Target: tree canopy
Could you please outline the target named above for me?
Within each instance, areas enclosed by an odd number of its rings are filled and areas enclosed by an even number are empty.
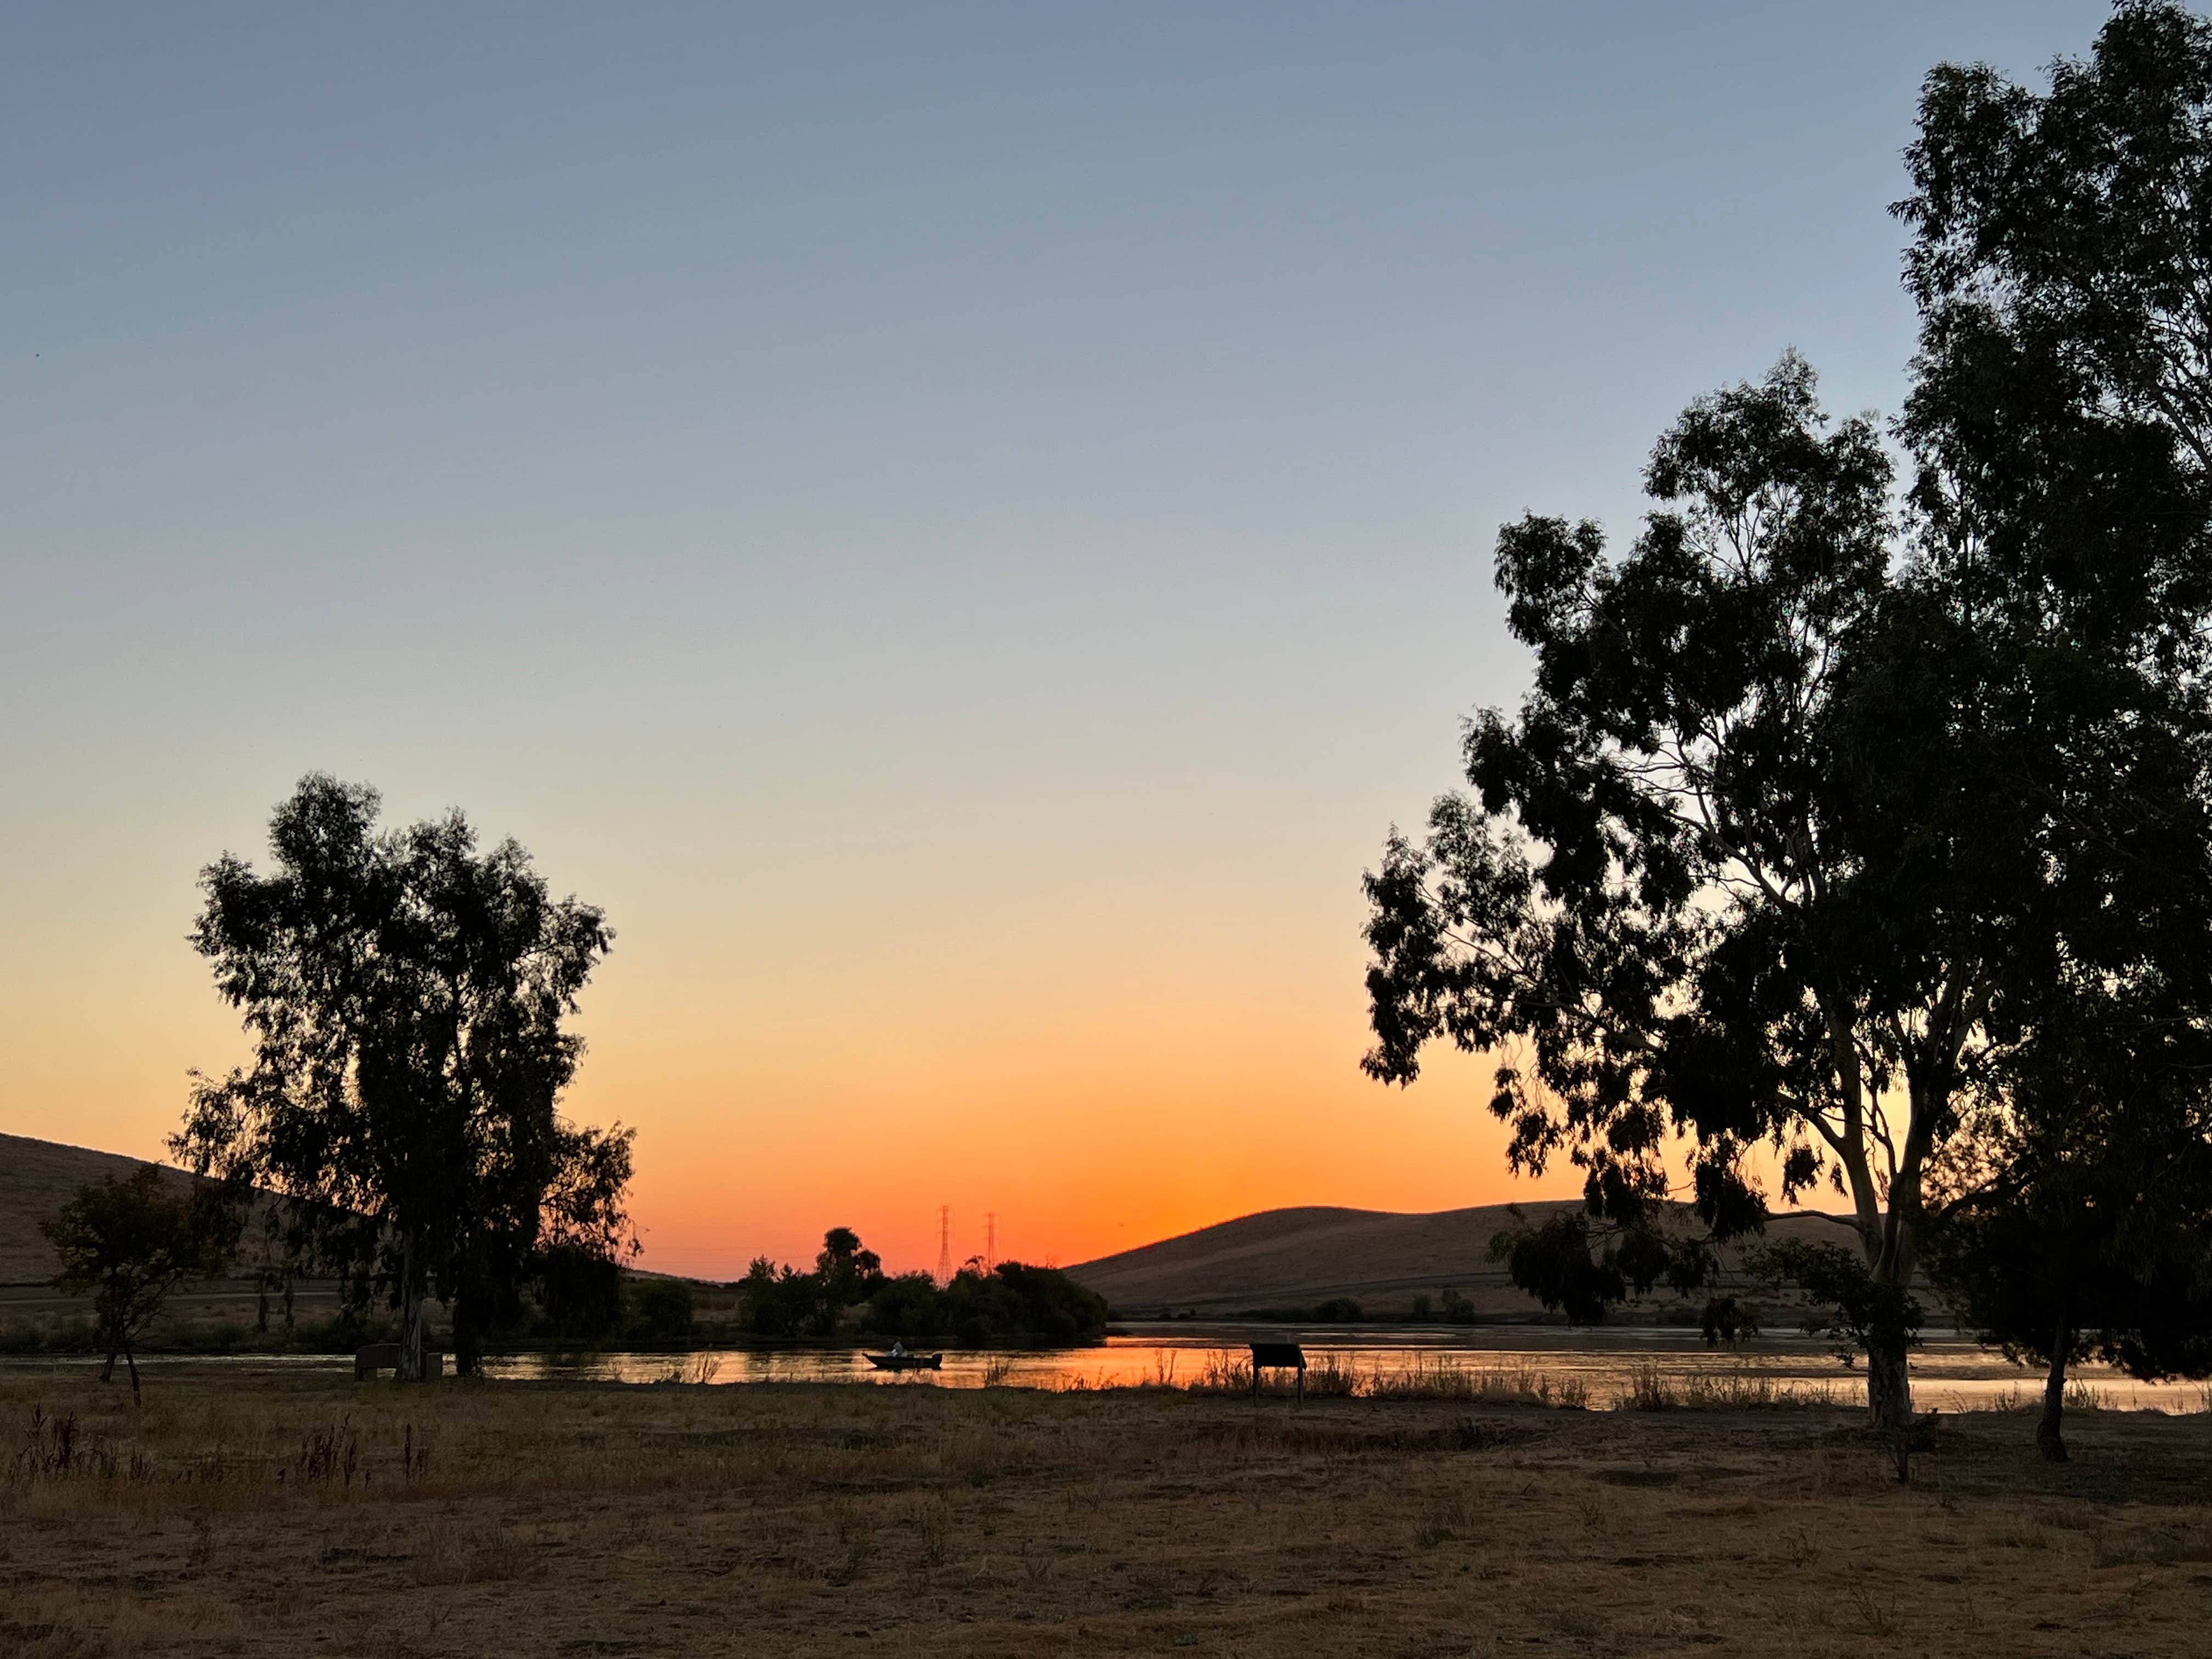
[[[229,1265],[240,1232],[241,1214],[230,1195],[210,1183],[191,1183],[149,1164],[120,1182],[113,1178],[82,1187],[57,1215],[40,1224],[60,1258],[54,1285],[65,1294],[92,1297],[96,1339],[106,1354],[100,1381],[110,1381],[118,1353],[128,1367],[134,1402],[140,1394],[133,1344],[158,1315],[170,1293],[189,1279],[218,1274]]]
[[[2054,1039],[2057,987],[2104,988],[2194,1019],[2209,1005],[2205,915],[2212,913],[2212,741],[2203,669],[2212,616],[2212,33],[2178,5],[2122,3],[2086,63],[2058,64],[2048,94],[2016,88],[1984,68],[1940,67],[1928,78],[1902,217],[1915,234],[1905,271],[1923,319],[1911,395],[1898,428],[1913,465],[1901,495],[1875,423],[1826,419],[1802,360],[1692,404],[1654,449],[1644,480],[1655,507],[1626,554],[1612,555],[1597,525],[1532,515],[1500,531],[1496,566],[1511,632],[1533,655],[1533,687],[1516,715],[1480,714],[1465,741],[1468,793],[1439,799],[1419,841],[1394,832],[1369,883],[1373,1076],[1410,1082],[1431,1041],[1492,1053],[1513,1166],[1537,1172],[1562,1151],[1584,1169],[1589,1207],[1618,1238],[1582,1277],[1559,1272],[1561,1239],[1529,1242],[1528,1265],[1602,1304],[1608,1263],[1644,1262],[1627,1281],[1696,1283],[1712,1242],[1758,1231],[1768,1199],[1745,1154],[1770,1146],[1785,1200],[1826,1180],[1847,1197],[1863,1239],[1864,1284],[1830,1285],[1864,1310],[1870,1407],[1886,1426],[1907,1416],[1908,1286],[1928,1230],[1928,1178]],[[1660,1227],[1680,1147],[1699,1236]],[[2079,1115],[2081,1098],[2044,1093],[2038,1110]]]
[[[2004,1085],[1972,1119],[1952,1161],[1936,1175],[1944,1200],[1930,1237],[1928,1271],[1954,1310],[2010,1358],[2045,1367],[2047,1382],[2036,1438],[2047,1458],[2066,1459],[2062,1425],[2069,1365],[2093,1357],[2143,1380],[2212,1373],[2212,1100],[2207,1091],[2206,1038],[2191,1022],[2149,1015],[2099,985],[2075,997],[2021,1053]]]
[[[451,1310],[458,1364],[472,1370],[484,1330],[513,1310],[540,1249],[556,1245],[612,1256],[630,1241],[622,1201],[631,1170],[631,1132],[573,1126],[556,1109],[584,1048],[568,1024],[580,990],[613,939],[600,911],[571,898],[555,901],[521,847],[509,840],[483,852],[460,812],[398,830],[380,830],[377,792],[314,774],[276,810],[270,835],[274,868],[266,876],[228,854],[202,872],[206,904],[191,937],[256,1042],[252,1065],[201,1083],[175,1146],[196,1168],[269,1187],[296,1206],[326,1257],[343,1265],[356,1302],[382,1292],[402,1314],[404,1376],[418,1372],[427,1298],[441,1297]]]
[[[884,1280],[871,1297],[862,1328],[884,1336],[931,1340],[951,1339],[975,1346],[1002,1337],[1064,1342],[1093,1340],[1103,1331],[1109,1311],[1104,1298],[1054,1269],[1004,1261],[986,1270],[977,1261],[963,1267],[941,1288],[926,1273],[906,1274]]]

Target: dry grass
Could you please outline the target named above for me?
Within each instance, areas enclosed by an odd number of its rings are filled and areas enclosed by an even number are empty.
[[[1370,1311],[1408,1310],[1417,1294],[1438,1303],[1446,1286],[1453,1288],[1484,1316],[1525,1320],[1534,1311],[1529,1299],[1488,1252],[1492,1237],[1517,1222],[1510,1206],[1498,1205],[1418,1215],[1311,1206],[1255,1213],[1070,1268],[1073,1276],[1107,1297],[1125,1318],[1139,1319],[1161,1310],[1190,1309],[1212,1317],[1260,1308],[1310,1308],[1336,1297],[1351,1297]],[[1856,1239],[1843,1218],[1795,1211],[1772,1218],[1768,1236],[1820,1242]],[[1580,1200],[1537,1200],[1522,1206],[1521,1219],[1539,1224]]]
[[[1619,1390],[1613,1403],[1617,1410],[1646,1412],[1675,1410],[1759,1411],[1793,1408],[1829,1408],[1852,1404],[1852,1400],[1826,1382],[1782,1381],[1753,1369],[1670,1376],[1653,1364],[1632,1367],[1628,1382]]]
[[[1308,1398],[1384,1400],[1492,1406],[1535,1406],[1580,1410],[1589,1404],[1589,1386],[1579,1378],[1556,1376],[1528,1365],[1466,1366],[1449,1363],[1415,1352],[1396,1365],[1364,1368],[1342,1354],[1322,1352],[1309,1360],[1304,1388]],[[1205,1355],[1186,1373],[1170,1360],[1143,1386],[1179,1388],[1203,1395],[1249,1395],[1253,1382],[1249,1360],[1224,1352]],[[1271,1371],[1263,1375],[1263,1394],[1293,1395],[1297,1388],[1294,1372]]]
[[[1850,1408],[1588,1413],[1491,1404],[1491,1395],[1237,1400],[1176,1386],[1090,1392],[817,1386],[355,1385],[333,1376],[167,1366],[149,1382],[143,1415],[81,1373],[0,1371],[0,1655],[208,1654],[828,1654],[890,1639],[951,1654],[1461,1655],[1524,1652],[1862,1655],[1873,1642],[1927,1656],[2197,1652],[2212,1601],[2212,1421],[2105,1411],[2071,1426],[2075,1462],[2046,1468],[2020,1417],[1949,1417],[1913,1488],[1899,1488]]]

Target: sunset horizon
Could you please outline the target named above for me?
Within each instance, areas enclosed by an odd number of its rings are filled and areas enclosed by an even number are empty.
[[[1913,333],[1888,216],[1922,72],[1962,52],[2027,74],[2094,26],[2100,4],[1739,18],[1727,9],[1267,21],[1237,10],[877,20],[872,29],[674,10],[627,32],[582,14],[544,21],[523,61],[485,19],[458,18],[428,58],[363,20],[286,18],[247,33],[167,21],[110,40],[45,14],[52,76],[19,88],[12,119],[46,185],[15,198],[19,303],[9,329],[15,598],[4,630],[16,950],[0,969],[0,1127],[155,1158],[186,1109],[188,1075],[240,1063],[246,1043],[186,942],[200,867],[225,851],[262,860],[270,809],[311,769],[378,787],[396,823],[458,809],[609,917],[617,942],[582,996],[586,1055],[563,1109],[638,1130],[633,1209],[648,1267],[730,1278],[757,1254],[801,1263],[840,1224],[905,1266],[934,1265],[940,1204],[974,1249],[995,1211],[1005,1252],[1069,1262],[1256,1210],[1304,1202],[1419,1211],[1578,1191],[1564,1159],[1539,1183],[1507,1174],[1484,1063],[1449,1062],[1407,1091],[1367,1079],[1361,873],[1458,772],[1461,720],[1521,699],[1527,667],[1489,577],[1493,536],[1521,512],[1598,513],[1626,546],[1651,438],[1691,399],[1803,349],[1836,410],[1897,408]]]

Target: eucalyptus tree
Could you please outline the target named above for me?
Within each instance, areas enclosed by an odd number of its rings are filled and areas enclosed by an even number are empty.
[[[483,852],[459,812],[400,830],[380,830],[377,792],[314,774],[275,811],[270,834],[275,867],[265,876],[228,854],[202,872],[205,903],[192,939],[255,1041],[252,1065],[200,1083],[175,1149],[198,1169],[270,1188],[293,1203],[325,1259],[340,1264],[356,1305],[382,1294],[400,1315],[403,1376],[419,1376],[428,1298],[448,1304],[459,1368],[471,1370],[486,1327],[512,1309],[542,1246],[617,1255],[629,1238],[622,1199],[631,1171],[631,1132],[572,1126],[556,1109],[584,1048],[566,1022],[612,936],[598,908],[552,896],[520,847],[510,840]]]
[[[1980,957],[1993,945],[1965,915],[1903,935],[1887,927],[1905,872],[1869,871],[1853,846],[1852,823],[1879,815],[1884,757],[1863,725],[1839,715],[1860,690],[1869,641],[1905,631],[1911,617],[1893,585],[1893,465],[1871,422],[1826,417],[1808,366],[1790,355],[1764,379],[1695,402],[1655,448],[1644,481],[1656,506],[1626,556],[1609,556],[1598,526],[1530,516],[1500,531],[1496,566],[1512,633],[1534,655],[1534,686],[1516,718],[1487,710],[1466,732],[1467,794],[1442,797],[1419,842],[1394,832],[1367,884],[1374,1077],[1408,1083],[1432,1039],[1500,1056],[1492,1109],[1510,1125],[1510,1163],[1535,1173],[1562,1151],[1585,1170],[1589,1207],[1629,1235],[1616,1258],[1645,1264],[1634,1279],[1697,1281],[1699,1250],[1657,1241],[1676,1138],[1687,1141],[1691,1198],[1711,1241],[1757,1231],[1766,1205],[1747,1156],[1763,1141],[1778,1151],[1783,1194],[1795,1197],[1826,1176],[1850,1196],[1871,1277],[1900,1285],[1911,1273],[1920,1174],[1949,1108],[1984,988]],[[1883,1424],[1909,1414],[1903,1329],[1869,1340],[1870,1406]]]
[[[1928,1224],[1928,1182],[1989,1102],[2061,1115],[2094,1109],[2083,1097],[2006,1089],[2053,1064],[2052,985],[2077,981],[2200,1021],[2212,1001],[2212,730],[2205,697],[2212,538],[2212,29],[2176,4],[2120,4],[2087,61],[2056,64],[2048,92],[2029,92],[1980,67],[1941,66],[1929,76],[1910,166],[1908,283],[1923,315],[1912,392],[1899,428],[1915,465],[1899,512],[1874,426],[1825,422],[1802,363],[1695,404],[1656,449],[1645,480],[1657,507],[1626,556],[1609,556],[1596,526],[1529,517],[1500,532],[1497,568],[1512,632],[1534,654],[1534,687],[1516,718],[1486,713],[1467,734],[1468,796],[1441,799],[1419,843],[1394,833],[1369,888],[1374,1075],[1407,1082],[1431,1039],[1500,1056],[1493,1109],[1512,1124],[1511,1163],[1534,1170],[1563,1148],[1584,1168],[1589,1206],[1626,1233],[1604,1257],[1632,1290],[1695,1281],[1711,1242],[1756,1231],[1766,1202],[1744,1155],[1769,1142],[1785,1199],[1826,1177],[1849,1198],[1863,1260],[1821,1261],[1820,1275],[1866,1344],[1874,1419],[1893,1426],[1910,1413],[1904,1358],[1920,1313],[1909,1291]],[[1684,1140],[1703,1238],[1652,1244],[1675,1139]]]
[[[2054,945],[2017,996],[2023,1043],[1951,1184],[1960,1205],[1935,1264],[1976,1322],[2008,1349],[2051,1367],[2041,1442],[2058,1456],[2065,1364],[2091,1352],[2150,1376],[2201,1365],[2212,1316],[2201,1277],[2212,1197],[2201,1049],[2211,1002],[2212,713],[2206,696],[2212,605],[2212,23],[2165,0],[2123,0],[2084,58],[2055,63],[2046,88],[2031,89],[1980,65],[1942,65],[1927,78],[1917,140],[1906,154],[1914,191],[1896,210],[1914,232],[1906,277],[1923,319],[1914,389],[1902,428],[1922,463],[1913,493],[1928,579],[2018,666],[2006,696],[2040,731],[2009,757],[2015,811],[2034,826],[2050,860]]]

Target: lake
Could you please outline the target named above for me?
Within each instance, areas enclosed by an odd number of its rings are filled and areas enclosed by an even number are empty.
[[[1130,1326],[1097,1346],[1014,1350],[944,1349],[941,1371],[894,1374],[874,1370],[856,1348],[726,1349],[684,1352],[521,1353],[489,1356],[483,1369],[490,1378],[526,1381],[569,1378],[641,1384],[677,1380],[727,1385],[769,1382],[829,1382],[896,1387],[981,1388],[991,1385],[1069,1390],[1163,1383],[1188,1387],[1213,1367],[1245,1361],[1252,1340],[1301,1340],[1311,1365],[1333,1364],[1369,1381],[1456,1371],[1538,1377],[1578,1390],[1592,1409],[1611,1409],[1644,1373],[1679,1389],[1705,1382],[1767,1384],[1790,1395],[1824,1394],[1840,1406],[1864,1402],[1863,1370],[1840,1364],[1832,1347],[1794,1332],[1762,1336],[1739,1352],[1709,1351],[1696,1333],[1676,1328],[1519,1326],[1288,1328],[1265,1324],[1176,1322]],[[1913,1400],[1917,1409],[1990,1409],[2038,1401],[2043,1376],[1957,1335],[1933,1335],[1912,1356]],[[2097,1364],[2069,1372],[2109,1408],[2187,1413],[2206,1411],[2212,1390],[2197,1382],[2142,1383]],[[290,1370],[350,1368],[346,1355],[142,1356],[141,1369],[182,1364]],[[0,1369],[58,1369],[95,1363],[84,1356],[0,1357]]]
[[[1302,1340],[1310,1364],[1330,1360],[1364,1376],[1405,1376],[1416,1371],[1531,1372],[1582,1386],[1592,1407],[1608,1408],[1647,1368],[1675,1386],[1748,1375],[1796,1394],[1825,1390],[1841,1405],[1863,1402],[1863,1370],[1842,1365],[1831,1347],[1795,1333],[1759,1338],[1741,1352],[1709,1351],[1696,1333],[1677,1328],[1613,1327],[1581,1330],[1545,1326],[1286,1328],[1181,1322],[1157,1326],[1131,1326],[1098,1347],[1003,1351],[945,1349],[941,1371],[899,1374],[876,1371],[856,1350],[711,1350],[692,1354],[605,1353],[576,1358],[511,1354],[487,1360],[488,1375],[517,1380],[566,1376],[636,1382],[704,1377],[716,1385],[796,1381],[965,1388],[1004,1385],[1062,1389],[1193,1382],[1213,1363],[1243,1361],[1252,1340]],[[2043,1378],[1963,1338],[1933,1336],[1912,1357],[1915,1404],[1919,1409],[1985,1409],[2039,1399]],[[2207,1409],[2207,1389],[2197,1383],[2143,1384],[2101,1366],[2084,1365],[2071,1372],[2112,1408],[2191,1413]]]

